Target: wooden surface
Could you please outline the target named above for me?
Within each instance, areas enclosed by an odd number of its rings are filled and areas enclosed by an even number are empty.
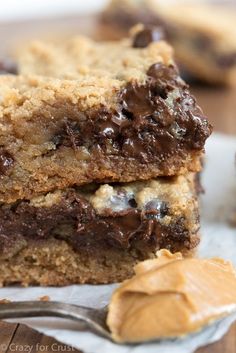
[[[37,21],[25,23],[9,24],[0,25],[0,56],[5,56],[6,52],[9,52],[9,46],[15,45],[19,46],[19,42],[23,39],[29,39],[30,37],[47,36],[53,36],[59,33],[63,36],[68,34],[82,32],[94,36],[94,32],[97,38],[112,36],[117,37],[117,33],[113,34],[105,28],[101,28],[97,29],[94,18],[75,18],[66,18],[54,20],[49,19],[45,21]],[[193,85],[192,90],[205,113],[213,125],[215,131],[236,135],[236,88],[222,88],[206,87]],[[48,352],[55,352],[56,347],[60,352],[72,352],[71,348],[57,342],[53,339],[40,334],[24,325],[0,323],[0,353],[21,352],[27,352],[26,347],[32,347],[31,353]],[[236,353],[236,324],[234,324],[224,338],[218,342],[197,350],[197,353]],[[80,351],[72,350],[77,353]]]
[[[22,352],[37,353],[44,352],[48,353],[57,352],[69,352],[82,353],[82,352],[72,347],[66,345],[57,341],[53,338],[46,336],[22,324],[15,324],[3,322],[0,321],[0,353]],[[229,331],[220,341],[197,350],[195,353],[236,353],[236,324],[234,324]]]
[[[7,322],[0,322],[0,353],[22,352],[23,353],[37,353],[42,352],[46,353],[59,352],[71,352],[80,353],[82,352],[57,341],[50,337],[48,337],[24,325],[5,323]]]

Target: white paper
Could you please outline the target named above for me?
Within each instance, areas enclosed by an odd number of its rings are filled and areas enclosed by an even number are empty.
[[[236,138],[218,134],[213,134],[208,140],[206,149],[207,153],[205,169],[202,178],[203,185],[206,191],[205,195],[202,198],[202,239],[198,254],[203,257],[219,256],[232,261],[236,267],[236,228],[229,227],[229,215],[233,213],[233,209],[236,208],[236,179],[235,164]],[[21,321],[46,334],[54,337],[65,344],[69,344],[88,353],[183,353],[190,353],[195,351],[199,347],[217,340],[221,338],[227,331],[232,322],[236,319],[236,314],[214,324],[200,332],[182,340],[166,341],[140,345],[128,346],[121,346],[113,344],[110,342],[89,332],[80,332],[76,323],[55,319],[30,319]],[[102,307],[108,303],[110,296],[116,285],[103,285],[97,286],[81,285],[58,288],[41,288],[37,287],[25,288],[4,288],[0,289],[0,298],[6,298],[12,300],[33,300],[45,295],[49,295],[51,300],[62,301],[70,303],[94,307]]]
[[[43,18],[43,19],[48,18],[70,16],[91,14],[100,12],[104,7],[108,4],[109,0],[85,0],[87,1],[79,0],[45,0],[41,1],[23,0],[9,0],[7,1],[1,1],[0,22],[22,21]]]

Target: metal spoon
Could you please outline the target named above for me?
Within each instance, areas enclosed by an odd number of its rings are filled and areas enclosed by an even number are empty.
[[[69,319],[85,323],[86,327],[95,333],[104,337],[108,339],[112,340],[111,335],[108,328],[106,324],[107,311],[107,307],[100,309],[96,309],[80,306],[65,303],[57,302],[23,301],[25,302],[20,302],[0,303],[0,319],[24,318],[35,317],[57,317],[62,318]]]

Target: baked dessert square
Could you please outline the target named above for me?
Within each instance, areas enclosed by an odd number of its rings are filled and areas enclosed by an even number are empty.
[[[113,182],[129,182],[137,180],[147,180],[160,176],[170,176],[200,171],[205,141],[211,132],[211,126],[189,92],[188,87],[180,77],[172,58],[172,50],[164,41],[148,42],[140,48],[140,38],[146,30],[141,27],[131,38],[117,42],[98,43],[83,37],[76,37],[60,45],[49,42],[32,44],[26,52],[18,68],[23,75],[0,76],[0,141],[0,202],[13,202],[18,199],[29,198],[38,194],[68,187],[96,182],[102,183]]]
[[[133,266],[140,261],[150,258],[154,258],[157,250],[164,248],[174,252],[180,251],[186,256],[193,254],[199,242],[198,182],[195,174],[191,173],[185,176],[171,177],[161,177],[147,181],[118,184],[92,184],[80,187],[76,186],[43,194],[28,200],[19,200],[10,204],[2,203],[0,207],[0,285],[19,284],[23,285],[38,284],[45,286],[52,285],[64,285],[76,283],[107,283],[121,281],[133,275]]]
[[[152,0],[132,1],[134,0],[112,0],[102,17],[102,21],[121,30],[121,33],[127,31],[130,27],[139,22],[149,25],[162,26],[165,32],[166,37],[175,50],[176,58],[183,69],[191,76],[206,82],[214,84],[231,84],[236,82],[236,31],[235,27],[236,15],[235,8],[228,8],[222,5],[197,3],[197,1],[193,2],[181,1],[171,2]]]

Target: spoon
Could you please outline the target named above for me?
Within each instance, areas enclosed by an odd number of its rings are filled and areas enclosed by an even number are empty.
[[[87,328],[88,328],[95,333],[108,339],[112,340],[110,332],[106,324],[107,311],[107,307],[100,309],[95,309],[81,306],[58,302],[23,301],[24,302],[20,302],[0,303],[0,319],[24,318],[35,317],[56,317],[74,320],[75,321],[84,322]]]

